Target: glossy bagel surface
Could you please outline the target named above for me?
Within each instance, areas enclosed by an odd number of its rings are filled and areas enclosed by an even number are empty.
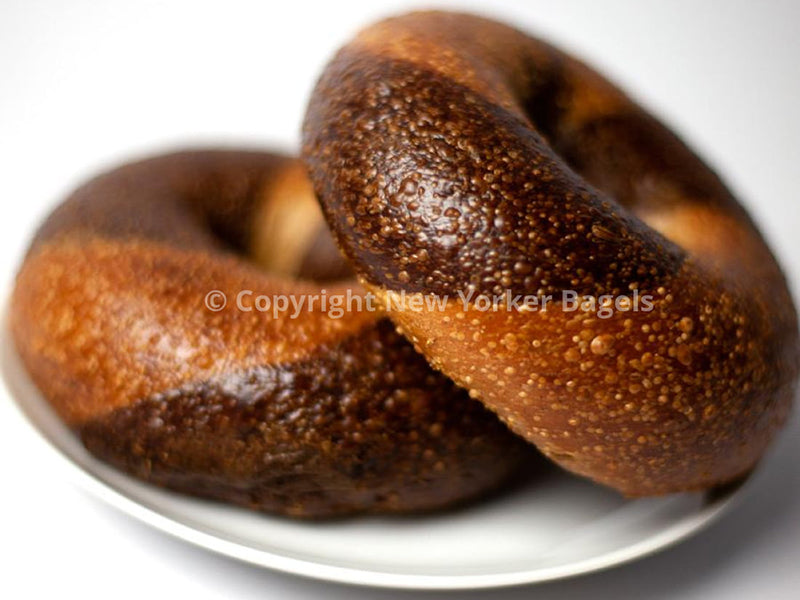
[[[595,71],[553,47],[502,24],[473,16],[433,12],[410,14],[381,22],[360,32],[327,66],[312,96],[304,123],[303,156],[329,225],[350,264],[387,307],[415,297],[446,300],[443,306],[390,311],[391,318],[432,364],[497,413],[512,428],[565,468],[633,496],[702,489],[734,480],[753,468],[785,421],[794,396],[798,367],[797,317],[782,273],[756,226],[720,179],[675,135]],[[507,297],[553,298],[547,309],[481,310],[478,299]],[[565,303],[564,295],[586,300],[586,307]]]
[[[142,479],[180,491],[267,511],[305,517],[321,517],[360,512],[405,512],[430,510],[458,503],[498,487],[524,464],[537,463],[534,449],[510,432],[495,416],[427,364],[379,311],[351,310],[339,315],[321,310],[276,313],[255,311],[253,297],[278,295],[365,294],[357,283],[343,279],[350,272],[330,239],[300,162],[263,151],[185,151],[127,164],[87,182],[54,211],[39,230],[20,270],[10,308],[11,331],[25,366],[47,400],[94,455]]]

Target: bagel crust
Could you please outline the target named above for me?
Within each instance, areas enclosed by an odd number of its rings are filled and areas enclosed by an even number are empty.
[[[441,508],[484,494],[509,480],[524,465],[529,471],[541,462],[536,452],[463,390],[432,369],[380,312],[350,311],[335,319],[325,312],[305,310],[296,317],[238,309],[233,300],[242,289],[261,294],[286,294],[365,293],[354,281],[323,284],[297,278],[349,273],[328,235],[300,162],[262,151],[185,151],[128,164],[91,180],[56,209],[39,230],[18,275],[10,309],[11,332],[27,370],[47,400],[93,454],[135,476],[175,490],[267,511],[303,517],[325,517],[362,512],[412,512]],[[214,313],[203,303],[212,289],[227,294],[229,305]]]
[[[592,69],[558,50],[505,25],[467,15],[431,12],[391,18],[361,31],[327,66],[312,96],[303,128],[303,156],[326,218],[344,254],[368,288],[388,305],[400,298],[434,296],[447,301],[440,309],[390,311],[390,317],[432,364],[492,409],[513,429],[566,469],[635,497],[704,489],[740,478],[752,469],[786,420],[795,391],[798,368],[797,315],[782,272],[754,224],[719,178],[676,136]],[[463,297],[513,295],[560,298],[567,292],[589,299],[648,297],[650,310],[618,310],[608,318],[593,310],[571,310],[555,301],[547,310],[484,311]]]

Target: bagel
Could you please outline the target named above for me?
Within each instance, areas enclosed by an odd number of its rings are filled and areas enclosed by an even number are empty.
[[[798,320],[783,274],[754,223],[720,179],[678,137],[591,68],[555,48],[503,24],[470,15],[427,12],[387,19],[362,31],[331,60],[314,89],[304,121],[302,153],[327,221],[353,269],[386,307],[428,297],[445,303],[396,307],[388,315],[429,362],[498,414],[511,428],[564,468],[634,497],[710,488],[740,478],[753,468],[788,417],[798,374]],[[483,311],[479,299],[516,296],[555,300],[543,311],[538,305]]]
[[[363,297],[363,289],[347,279],[349,272],[329,236],[300,161],[260,151],[181,151],[128,164],[89,181],[57,208],[38,231],[18,275],[10,306],[10,330],[26,369],[50,405],[95,456],[143,480],[186,493],[296,517],[326,517],[362,512],[414,512],[449,506],[493,490],[539,460],[532,447],[510,432],[495,416],[427,364],[379,311],[347,311],[339,319],[331,311],[305,310],[295,317],[254,311],[250,295],[243,311],[233,303],[241,290],[273,295],[345,294]],[[203,305],[208,291],[227,293],[228,306]]]

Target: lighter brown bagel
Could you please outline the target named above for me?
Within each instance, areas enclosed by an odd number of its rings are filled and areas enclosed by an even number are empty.
[[[795,308],[780,269],[755,225],[718,177],[671,132],[593,70],[559,50],[507,26],[473,16],[442,13],[418,13],[383,21],[362,31],[328,64],[311,98],[304,125],[303,154],[325,214],[339,244],[367,286],[388,304],[409,296],[445,298],[443,308],[393,310],[391,318],[429,361],[493,410],[516,431],[565,468],[634,496],[702,489],[736,479],[751,470],[788,417],[798,371],[798,335]],[[545,309],[483,311],[476,300],[465,302],[458,294],[475,298],[510,295],[556,299]],[[604,295],[622,301],[606,319],[588,302],[577,311],[563,301],[565,291],[600,302]],[[650,310],[629,304],[650,297]]]
[[[364,295],[357,283],[342,281],[322,285],[296,276],[344,276],[348,271],[330,239],[299,161],[263,152],[199,151],[165,155],[129,164],[91,180],[56,209],[39,230],[19,272],[10,307],[12,334],[27,370],[48,401],[94,455],[142,479],[180,491],[268,511],[306,517],[321,517],[360,512],[404,512],[430,510],[460,502],[496,488],[522,466],[538,462],[530,446],[511,433],[495,416],[427,364],[380,313],[354,310],[340,316],[323,310],[306,310],[296,316],[239,310],[233,300],[242,289],[263,295],[344,294]],[[208,291],[225,292],[230,302],[215,313],[203,303]]]

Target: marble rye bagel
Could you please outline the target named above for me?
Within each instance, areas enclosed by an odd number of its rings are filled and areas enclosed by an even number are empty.
[[[785,421],[794,395],[798,369],[798,330],[795,309],[780,268],[753,222],[719,178],[675,135],[592,69],[557,49],[506,26],[477,17],[436,12],[412,14],[380,22],[362,31],[331,60],[312,94],[303,129],[303,156],[335,239],[367,287],[387,303],[405,294],[447,296],[445,310],[392,311],[391,318],[432,364],[497,413],[513,429],[566,469],[635,496],[703,489],[738,478],[753,468]],[[588,297],[649,295],[652,311],[617,310],[607,319],[590,310],[570,311],[554,302],[546,311],[480,311],[463,304],[456,294],[560,296],[566,289]]]
[[[320,310],[302,312],[298,318],[238,310],[233,300],[242,289],[264,294],[363,293],[333,244],[299,161],[260,151],[192,151],[161,156],[121,166],[86,183],[52,213],[37,233],[19,273],[9,312],[13,336],[27,371],[50,404],[96,456],[144,480],[184,492],[267,511],[303,517],[325,517],[361,512],[413,512],[449,506],[495,489],[525,465],[529,471],[541,460],[534,449],[509,431],[493,414],[430,367],[380,312],[350,311],[337,319]],[[213,313],[202,302],[209,290],[223,291],[230,301],[224,309]]]

